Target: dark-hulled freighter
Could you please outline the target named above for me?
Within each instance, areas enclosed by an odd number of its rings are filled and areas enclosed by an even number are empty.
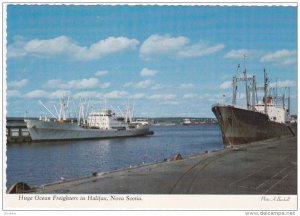
[[[277,88],[271,87],[269,85],[268,75],[264,69],[264,87],[257,87],[255,76],[247,76],[245,68],[242,77],[234,76],[232,83],[233,90],[232,103],[231,105],[225,104],[216,104],[212,106],[212,110],[216,117],[220,126],[224,145],[230,146],[236,144],[242,144],[267,139],[284,136],[296,135],[296,123],[291,120],[290,109],[290,102],[289,87],[285,87],[288,93],[287,97],[285,93],[281,96],[277,96]],[[246,97],[246,106],[243,107],[236,105],[237,91],[237,82],[241,81],[245,83]],[[258,96],[257,91],[262,89],[264,93],[262,101],[258,101]]]

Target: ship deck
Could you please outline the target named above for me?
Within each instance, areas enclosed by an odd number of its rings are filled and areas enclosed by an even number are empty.
[[[264,194],[282,194],[297,195],[297,136],[267,140],[244,145],[237,146],[218,151],[208,152],[180,160],[162,162],[101,174],[93,175],[63,182],[46,185],[34,189],[29,193],[43,193],[47,194],[60,193],[64,194],[68,193],[73,194],[174,194]]]

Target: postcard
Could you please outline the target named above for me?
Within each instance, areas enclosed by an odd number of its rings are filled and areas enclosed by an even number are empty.
[[[2,6],[3,22],[2,34],[3,58],[2,114],[3,120],[2,184],[3,211],[13,215],[26,211],[68,210],[83,211],[159,210],[168,211],[210,211],[217,214],[226,211],[240,211],[247,215],[268,215],[276,211],[293,216],[298,209],[297,182],[297,26],[297,3],[265,4],[246,3],[108,3],[102,2],[36,3],[4,2]]]

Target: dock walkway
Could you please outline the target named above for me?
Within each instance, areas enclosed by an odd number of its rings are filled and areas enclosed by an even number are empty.
[[[87,194],[286,194],[293,195],[297,194],[297,137],[288,137],[263,141],[245,145],[237,146],[231,149],[226,149],[218,151],[203,153],[196,156],[175,161],[170,161],[141,166],[82,178],[43,186],[34,189],[31,193],[44,193],[49,194],[54,193]]]

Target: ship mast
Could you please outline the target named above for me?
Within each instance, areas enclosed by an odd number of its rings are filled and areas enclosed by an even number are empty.
[[[247,78],[246,63],[246,55],[243,55],[244,59],[244,70],[243,72],[245,84],[246,93],[246,97],[247,109],[249,109],[249,95],[248,82]]]
[[[252,83],[252,90],[251,88],[252,92],[252,109],[255,110],[255,106],[257,99],[257,92],[256,83],[256,79],[254,75],[253,74]]]
[[[251,77],[247,77],[246,63],[245,62],[246,55],[244,55],[244,67],[243,76],[239,77],[235,76],[234,75],[232,83],[233,85],[233,89],[232,104],[235,105],[236,105],[237,87],[237,82],[242,81],[244,81],[245,82],[246,98],[247,109],[250,109],[250,106],[253,110],[254,108],[257,95],[256,92],[257,88],[256,87],[256,83],[255,76]],[[237,68],[237,73],[240,67],[240,63]],[[248,85],[249,81],[251,86]],[[250,95],[251,92],[251,97]],[[251,105],[250,103],[251,100]]]
[[[267,75],[265,68],[264,71],[264,111],[266,115],[267,113],[267,102],[268,86],[268,73]]]
[[[66,114],[65,109],[66,105],[65,100],[63,95],[60,99],[60,109],[59,116],[59,120],[66,120]]]
[[[236,105],[236,100],[237,86],[237,77],[235,76],[233,76],[233,82],[232,80],[233,86],[233,91],[232,104],[235,105]],[[240,67],[240,65],[239,63],[237,69],[236,74],[237,74]]]
[[[288,87],[288,111],[289,115],[291,115],[290,106],[290,87]]]
[[[80,97],[79,109],[78,118],[77,120],[78,124],[79,125],[84,124],[85,115],[84,112],[84,104],[81,99]]]
[[[246,94],[246,98],[247,110],[249,107],[249,98],[248,83],[247,81],[246,68],[243,73],[244,75],[245,86]]]

